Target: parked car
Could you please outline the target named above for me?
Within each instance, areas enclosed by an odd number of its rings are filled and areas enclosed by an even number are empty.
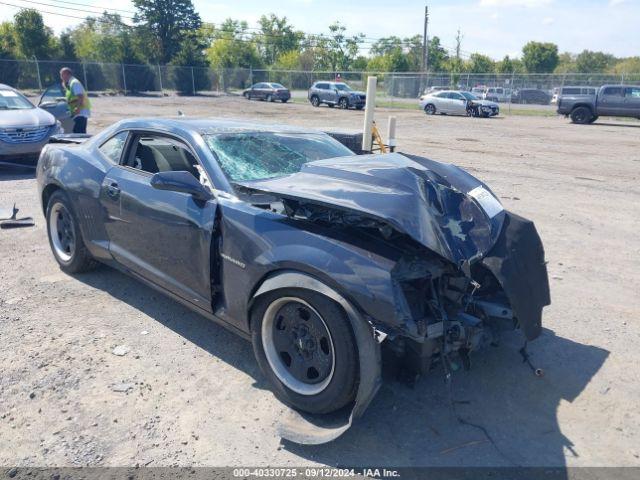
[[[488,87],[484,92],[481,98],[491,101],[499,103],[509,102],[511,99],[511,90],[503,87]]]
[[[628,85],[604,85],[596,91],[593,87],[572,87],[567,93],[563,92],[558,101],[557,112],[562,115],[569,116],[573,123],[583,124],[592,123],[597,120],[599,116],[604,115],[616,117],[627,117],[640,118],[640,86]]]
[[[253,85],[249,88],[243,91],[243,95],[247,100],[258,99],[272,102],[279,99],[282,103],[286,103],[291,97],[290,91],[282,85],[278,83],[262,82]]]
[[[549,105],[551,99],[551,95],[547,92],[543,90],[526,88],[527,89],[521,89],[514,91],[511,97],[512,103],[525,104],[530,104]]]
[[[21,166],[35,164],[42,149],[48,143],[50,136],[62,132],[61,125],[52,114],[41,108],[36,107],[23,95],[19,91],[4,84],[0,84],[0,164],[13,164]]]
[[[487,88],[485,85],[478,85],[473,87],[470,91],[471,93],[479,98],[483,98],[484,93],[486,92]]]
[[[345,83],[341,82],[327,82],[321,81],[314,83],[308,92],[308,98],[311,104],[315,107],[325,104],[331,107],[338,106],[343,109],[355,108],[359,110],[363,109],[366,103],[366,96],[365,92],[355,91]]]
[[[598,90],[596,87],[586,86],[568,86],[560,88],[554,89],[554,94],[551,101],[552,104],[557,105],[560,97],[563,96],[586,95],[591,95],[595,96]]]
[[[452,87],[448,86],[432,86],[425,89],[424,95],[440,91],[448,90]]]
[[[499,106],[497,103],[481,99],[469,92],[461,91],[448,90],[425,95],[420,98],[420,106],[429,116],[437,113],[444,114],[476,116],[487,117],[494,116],[499,114]]]
[[[37,169],[37,185],[53,256],[63,271],[72,274],[93,269],[99,262],[115,267],[252,341],[256,359],[277,397],[301,411],[326,414],[350,405],[360,415],[381,384],[380,348],[388,346],[415,371],[427,372],[437,357],[467,364],[468,353],[494,341],[499,331],[520,328],[529,341],[541,335],[542,308],[550,302],[543,247],[533,223],[505,210],[487,185],[457,167],[416,156],[396,153],[358,156],[325,133],[298,128],[210,119],[148,119],[122,120],[79,145],[50,144],[43,151]]]

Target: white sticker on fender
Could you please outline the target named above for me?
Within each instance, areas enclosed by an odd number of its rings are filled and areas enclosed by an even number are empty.
[[[474,198],[478,202],[489,218],[493,218],[494,217],[503,210],[501,203],[487,190],[483,186],[479,186],[468,192],[468,195]]]

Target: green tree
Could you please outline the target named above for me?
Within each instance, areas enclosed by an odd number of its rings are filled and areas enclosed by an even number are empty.
[[[31,58],[34,56],[39,59],[49,59],[55,48],[55,42],[52,30],[44,24],[43,17],[37,10],[31,9],[23,9],[14,16],[14,22],[15,36],[18,49],[21,55],[27,58]]]
[[[613,55],[598,51],[594,52],[594,51],[585,50],[576,56],[575,63],[576,71],[579,73],[602,73],[608,70],[616,64],[616,59]]]
[[[61,59],[67,61],[72,61],[74,62],[78,60],[76,50],[71,31],[68,30],[61,32],[59,40],[60,42],[61,55],[62,55]]]
[[[270,65],[274,64],[279,57],[284,53],[294,51],[299,51],[301,41],[304,37],[304,33],[299,31],[295,31],[292,25],[289,24],[286,17],[280,18],[273,13],[268,16],[262,15],[258,22],[260,26],[260,35],[253,38],[259,38],[259,49],[265,64]]]
[[[186,37],[180,49],[173,59],[171,64],[179,68],[172,69],[172,78],[179,93],[184,94],[188,93],[193,94],[200,90],[205,90],[210,88],[211,83],[206,70],[208,66],[208,61],[203,53],[204,47],[200,42],[196,33],[190,37]]]
[[[568,73],[575,72],[576,70],[575,55],[568,52],[564,52],[559,55],[559,59],[558,64],[554,70],[554,73]]]
[[[434,36],[429,40],[428,49],[428,70],[432,72],[441,72],[445,70],[449,56],[445,48],[442,47],[438,36]],[[418,66],[422,63],[418,62]]]
[[[144,25],[157,39],[158,57],[162,63],[168,63],[181,47],[184,39],[200,28],[202,23],[199,15],[196,11],[191,0],[132,0],[137,11],[134,17],[135,23]]]
[[[217,68],[250,68],[248,67],[259,68],[262,66],[262,60],[254,42],[247,33],[248,29],[247,22],[228,19],[223,22],[220,28],[215,34],[216,39],[211,46],[207,49],[206,54],[212,67]]]
[[[522,61],[528,73],[549,73],[554,71],[559,62],[558,49],[557,44],[531,41],[526,44],[522,50],[523,54]]]
[[[495,71],[495,62],[488,56],[477,53],[472,53],[466,66],[466,70],[472,73],[490,73]]]
[[[640,74],[640,57],[628,57],[619,61],[610,69],[611,73],[620,74]]]
[[[17,48],[15,34],[15,30],[11,22],[2,22],[0,25],[0,60],[13,60],[17,58]],[[14,62],[0,62],[0,83],[4,83],[9,85],[16,86],[20,73],[20,68],[18,63]]]
[[[316,50],[319,55],[319,63],[322,63],[325,68],[334,71],[346,71],[351,69],[351,64],[359,54],[359,45],[364,37],[363,33],[350,36],[346,35],[346,27],[339,22],[336,21],[329,26],[329,33],[327,36],[317,37],[314,39],[317,43]]]

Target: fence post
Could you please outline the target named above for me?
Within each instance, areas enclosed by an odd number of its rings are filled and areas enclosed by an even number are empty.
[[[510,115],[511,111],[512,97],[515,89],[514,88],[514,83],[515,73],[515,69],[513,72],[512,70],[510,90],[511,94],[509,96],[509,104],[508,109]]]
[[[160,95],[163,96],[163,92],[162,77],[161,69],[159,64],[157,64],[158,71],[159,77],[159,83],[160,91]]]
[[[621,73],[621,85],[625,84],[624,83],[624,73],[625,72]]]
[[[250,65],[249,70],[249,86],[253,85],[253,72],[252,65]]]
[[[43,90],[42,85],[38,61],[35,55],[33,57],[35,64],[37,73],[37,77],[38,81],[39,89],[41,91]]]
[[[126,79],[125,66],[126,65],[122,64],[122,71],[123,79],[124,93],[125,97],[127,94],[127,86]]]
[[[83,75],[84,83],[84,87],[87,92],[89,92],[89,89],[87,79],[87,75],[84,61],[82,64]]]
[[[196,95],[195,86],[194,72],[194,68],[192,67],[191,66],[191,70],[192,88],[192,93],[194,96]]]

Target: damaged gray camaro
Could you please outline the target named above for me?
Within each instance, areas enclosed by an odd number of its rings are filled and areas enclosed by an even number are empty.
[[[72,274],[92,268],[99,262],[120,269],[252,341],[256,358],[277,397],[295,409],[280,427],[282,436],[303,443],[320,443],[338,437],[364,411],[381,384],[381,348],[385,348],[407,368],[417,373],[428,372],[436,362],[469,366],[471,353],[496,340],[503,330],[521,329],[527,342],[541,335],[542,308],[550,303],[543,246],[532,222],[505,210],[488,186],[459,168],[408,154],[356,155],[328,134],[289,127],[275,127],[223,120],[146,119],[121,121],[91,139],[58,138],[42,152],[36,173],[52,251],[62,269]],[[331,417],[328,425],[316,420]]]

